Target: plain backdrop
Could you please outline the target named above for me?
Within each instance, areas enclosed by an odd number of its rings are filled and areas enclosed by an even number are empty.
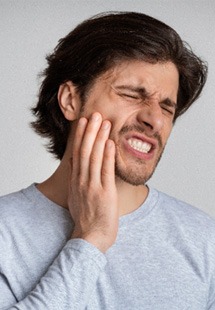
[[[64,36],[82,20],[103,11],[139,11],[153,16],[172,26],[192,47],[195,52],[209,63],[209,74],[207,84],[200,99],[195,103],[187,113],[178,120],[174,128],[165,153],[156,172],[148,184],[189,203],[201,209],[215,217],[215,144],[215,97],[214,93],[215,77],[215,0],[163,0],[158,1],[148,0],[99,0],[45,0],[32,1],[28,0],[0,0],[0,141],[0,196],[27,186],[34,182],[41,182],[51,174],[59,163],[44,149],[45,141],[38,136],[30,129],[29,124],[32,119],[30,108],[36,102],[40,80],[37,74],[42,71],[46,65],[45,56],[52,51],[60,38]]]

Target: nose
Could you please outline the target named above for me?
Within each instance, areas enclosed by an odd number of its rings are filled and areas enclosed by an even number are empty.
[[[147,103],[139,110],[137,117],[138,121],[144,129],[145,133],[150,136],[160,132],[163,126],[164,121],[163,116],[162,109],[160,106],[159,102],[155,101],[151,101]]]

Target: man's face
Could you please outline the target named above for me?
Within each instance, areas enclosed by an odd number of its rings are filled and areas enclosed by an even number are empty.
[[[80,116],[90,117],[93,112],[97,112],[101,113],[102,117],[111,121],[112,127],[110,137],[115,143],[116,147],[116,176],[127,183],[134,185],[140,185],[145,183],[152,175],[156,166],[159,161],[172,128],[174,115],[176,106],[179,78],[178,72],[174,64],[170,62],[152,64],[141,61],[125,61],[106,72],[97,79],[91,89],[87,98],[84,108]]]

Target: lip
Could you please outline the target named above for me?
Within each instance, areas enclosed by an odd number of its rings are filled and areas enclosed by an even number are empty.
[[[132,155],[138,158],[146,160],[149,160],[153,158],[155,152],[155,148],[156,150],[158,146],[158,141],[154,139],[146,137],[145,135],[137,133],[130,133],[126,135],[125,134],[125,138],[124,145],[127,151]],[[147,153],[143,153],[139,151],[132,148],[128,142],[129,139],[137,139],[150,144],[152,145],[151,150]]]

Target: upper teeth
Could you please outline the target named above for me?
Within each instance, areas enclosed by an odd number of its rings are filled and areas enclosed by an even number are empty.
[[[128,142],[130,146],[134,149],[139,151],[143,153],[148,153],[150,150],[152,146],[152,145],[146,142],[144,142],[138,139],[128,139]]]

